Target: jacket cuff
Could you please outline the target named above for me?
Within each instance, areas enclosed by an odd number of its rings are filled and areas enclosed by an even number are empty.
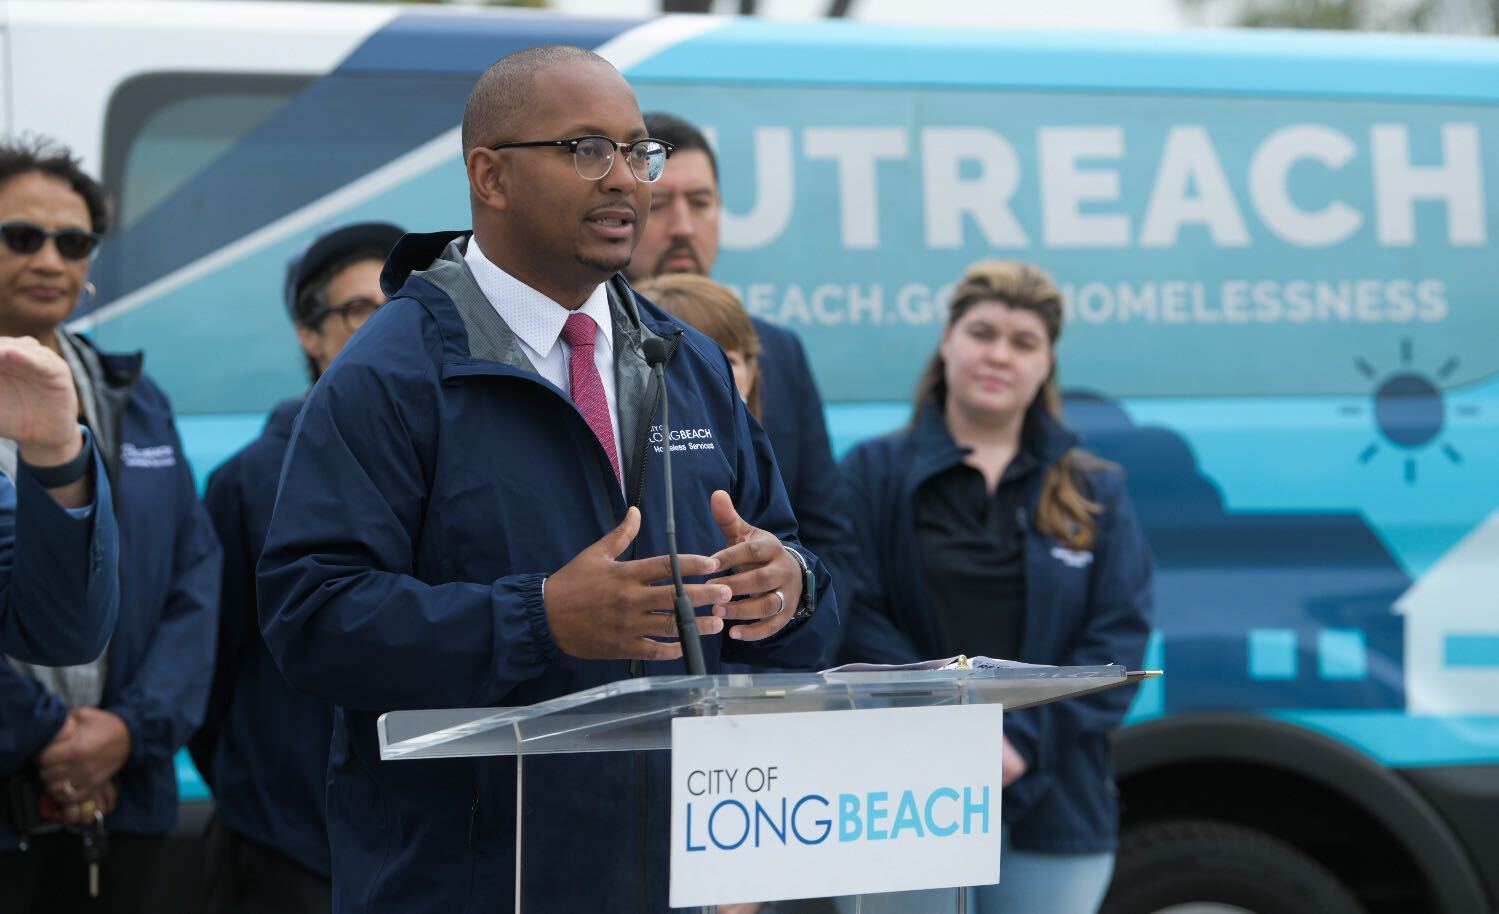
[[[124,724],[130,737],[130,748],[127,764],[135,764],[151,759],[151,753],[147,750],[150,744],[149,735],[143,732],[144,723],[142,717],[135,709],[122,705],[100,708],[119,717]]]
[[[8,775],[36,756],[53,740],[67,722],[68,710],[56,696],[48,691],[33,711],[33,715],[13,738],[12,746],[14,753],[0,753],[0,778]]]
[[[547,576],[542,574],[521,576],[518,591],[521,598],[523,613],[535,655],[534,660],[539,664],[546,664],[553,660],[559,652],[548,623],[544,599],[545,584]]]

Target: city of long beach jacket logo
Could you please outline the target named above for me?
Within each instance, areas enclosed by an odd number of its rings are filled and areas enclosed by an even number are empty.
[[[121,459],[125,466],[133,468],[152,469],[170,468],[176,465],[176,454],[174,448],[168,444],[142,447],[126,442],[121,447]]]
[[[673,428],[670,433],[670,441],[672,453],[690,451],[717,450],[712,429],[705,427],[687,427],[685,428]],[[662,453],[663,436],[660,424],[652,424],[648,442],[656,453]]]

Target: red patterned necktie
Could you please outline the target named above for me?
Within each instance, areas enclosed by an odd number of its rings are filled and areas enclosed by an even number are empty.
[[[595,363],[595,337],[598,327],[592,317],[583,313],[573,313],[566,320],[560,336],[570,349],[569,362],[569,381],[572,400],[604,448],[617,478],[621,478],[619,459],[614,439],[609,407],[602,379]]]

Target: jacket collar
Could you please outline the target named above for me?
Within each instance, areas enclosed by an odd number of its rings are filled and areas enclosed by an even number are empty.
[[[405,236],[393,251],[380,278],[386,294],[405,293],[421,302],[438,324],[444,349],[443,379],[477,375],[523,375],[546,385],[524,352],[518,338],[493,307],[473,275],[464,257],[472,232],[445,232]],[[617,274],[605,282],[611,316],[621,451],[627,484],[638,477],[644,458],[642,443],[657,399],[652,388],[651,370],[644,356],[644,341],[653,338],[673,339],[683,331],[660,314],[639,305],[641,301],[622,275]],[[423,294],[417,283],[435,290],[439,295]]]
[[[913,446],[912,458],[907,465],[905,490],[909,496],[926,480],[962,462],[970,449],[961,447],[955,442],[946,424],[941,410],[936,403],[926,403],[919,407],[908,433]],[[1070,450],[1078,446],[1083,439],[1047,411],[1038,398],[1027,411],[1021,446],[1034,455],[1042,468],[1051,466]]]
[[[112,354],[100,352],[89,339],[59,327],[77,353],[91,385],[100,427],[92,430],[110,478],[118,480],[125,411],[143,371],[143,353]]]

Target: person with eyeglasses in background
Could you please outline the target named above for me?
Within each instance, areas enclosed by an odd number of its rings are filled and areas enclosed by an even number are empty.
[[[526,912],[666,910],[669,762],[660,752],[559,755],[525,762],[524,864],[517,874],[516,761],[512,758],[381,761],[376,720],[388,709],[525,706],[635,676],[683,674],[669,576],[663,455],[672,447],[676,535],[707,672],[731,662],[771,669],[811,669],[832,644],[838,617],[815,555],[801,548],[770,445],[744,405],[719,347],[632,291],[622,277],[649,211],[650,186],[669,169],[670,146],[649,136],[632,89],[610,62],[580,47],[544,46],[514,52],[482,74],[467,101],[461,130],[473,231],[409,234],[393,250],[382,279],[393,298],[372,317],[311,392],[292,435],[257,579],[263,635],[288,681],[337,705],[328,776],[328,818],[336,911],[417,914],[511,906],[518,893]],[[670,395],[671,437],[665,435],[648,352],[658,357]]]
[[[142,356],[109,354],[62,326],[86,286],[91,255],[109,222],[106,193],[68,151],[39,142],[0,145],[0,223],[11,227],[0,231],[0,326],[6,334],[31,337],[62,361],[76,393],[77,420],[87,427],[102,457],[119,531],[120,568],[118,620],[106,649],[93,661],[63,668],[0,658],[0,774],[29,778],[41,792],[35,805],[12,804],[0,827],[0,904],[6,912],[141,912],[149,904],[164,836],[176,823],[178,799],[173,757],[199,723],[211,676],[220,553],[178,439],[169,401],[142,369]],[[44,231],[41,246],[29,224],[34,224]]]
[[[191,756],[214,794],[215,812],[207,827],[205,877],[208,914],[310,914],[332,910],[332,890],[326,820],[326,775],[333,720],[330,704],[293,689],[279,673],[260,632],[256,606],[255,572],[275,502],[280,471],[294,421],[305,400],[299,397],[274,406],[259,437],[224,462],[209,477],[204,500],[225,551],[214,681],[203,725],[190,743]],[[288,262],[284,287],[285,305],[294,325],[314,384],[364,323],[387,300],[378,280],[386,258],[405,230],[389,223],[369,222],[333,227],[298,250]]]

